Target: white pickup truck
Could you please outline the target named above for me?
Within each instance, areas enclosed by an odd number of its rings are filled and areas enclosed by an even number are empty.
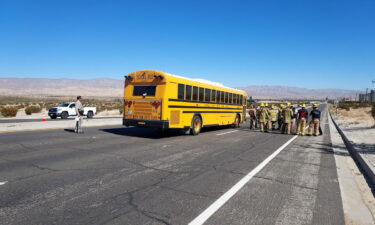
[[[72,102],[68,103],[63,103],[59,105],[56,107],[50,108],[48,111],[48,117],[49,115],[51,119],[56,119],[57,117],[61,117],[62,119],[66,119],[70,116],[76,116],[75,106],[75,102]],[[84,111],[83,115],[86,115],[88,119],[89,118],[93,118],[93,117],[96,113],[96,107],[84,107]]]

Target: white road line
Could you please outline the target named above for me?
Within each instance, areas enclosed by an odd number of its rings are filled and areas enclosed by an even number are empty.
[[[218,199],[213,203],[197,217],[192,221],[188,224],[191,225],[201,225],[206,221],[220,208],[232,197],[248,182],[260,171],[287,146],[299,136],[296,135],[293,137],[269,156],[261,163],[244,177],[230,189]]]
[[[5,184],[9,182],[7,181],[2,181],[4,182],[0,182],[0,186]]]
[[[227,132],[217,134],[215,134],[219,136],[222,135],[227,134],[235,132],[239,131],[238,130],[235,130]]]

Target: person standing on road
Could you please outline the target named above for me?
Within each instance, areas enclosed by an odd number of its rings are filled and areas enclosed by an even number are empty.
[[[77,101],[75,103],[75,109],[77,117],[76,121],[75,132],[76,133],[83,133],[82,126],[82,119],[84,111],[84,108],[80,100],[83,98],[81,96],[77,96]]]
[[[278,110],[278,130],[282,130],[283,129],[282,124],[283,126],[283,115],[284,105],[282,104],[280,104],[280,106]]]
[[[291,126],[293,114],[294,114],[291,108],[293,108],[290,106],[283,110],[283,128],[282,133],[289,134],[291,133]]]
[[[261,103],[261,107],[259,111],[259,118],[258,116],[260,127],[260,132],[266,132],[264,131],[268,132],[269,131],[264,129],[266,128],[267,130],[267,123],[269,116],[269,114],[267,108],[265,108],[265,104],[263,103]]]
[[[308,119],[308,111],[306,109],[306,105],[304,104],[302,104],[301,107],[302,108],[298,110],[297,115],[297,130],[296,134],[304,136],[305,135],[305,131],[306,123]]]
[[[270,130],[274,130],[276,129],[277,117],[278,112],[277,111],[275,106],[273,105],[272,105],[270,110],[269,111],[270,117],[269,128]]]
[[[250,129],[258,128],[257,127],[257,121],[256,114],[256,110],[253,105],[251,105],[249,110],[250,120]]]
[[[309,125],[309,136],[314,135],[314,136],[318,136],[319,134],[320,121],[321,113],[317,108],[318,106],[317,104],[313,104],[313,109],[310,113],[310,115],[312,118]],[[314,130],[314,134],[313,132]]]

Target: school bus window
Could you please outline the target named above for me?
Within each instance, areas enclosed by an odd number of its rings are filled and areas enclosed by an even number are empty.
[[[205,101],[208,102],[210,101],[211,93],[211,89],[205,89]]]
[[[184,99],[185,85],[181,84],[178,84],[178,99],[182,99],[183,100]]]
[[[236,95],[237,94],[233,94],[233,104],[237,104],[237,103],[236,100],[237,102]]]
[[[198,101],[198,87],[195,87],[194,85],[193,90],[193,101]]]
[[[186,94],[185,99],[187,100],[191,100],[192,90],[192,86],[188,85],[186,85]]]
[[[155,96],[156,90],[156,86],[152,85],[135,85],[133,91],[133,96]]]
[[[225,92],[225,99],[224,103],[228,103],[228,94],[229,93]]]
[[[240,103],[238,101],[238,97],[239,97],[236,93],[235,95],[235,104],[236,104]]]
[[[212,90],[212,92],[211,101],[214,102],[216,101],[216,90]]]
[[[221,102],[220,99],[221,92],[219,91],[217,91],[217,103],[220,103]]]
[[[199,88],[199,101],[204,101],[204,88]]]
[[[227,103],[232,104],[232,93],[230,93],[229,96],[229,102]]]

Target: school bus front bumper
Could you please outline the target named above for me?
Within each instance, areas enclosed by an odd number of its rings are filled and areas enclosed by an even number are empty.
[[[131,119],[127,119],[123,118],[123,125],[127,126],[131,126],[144,127],[153,128],[168,129],[169,127],[169,121],[159,120],[149,120]]]

